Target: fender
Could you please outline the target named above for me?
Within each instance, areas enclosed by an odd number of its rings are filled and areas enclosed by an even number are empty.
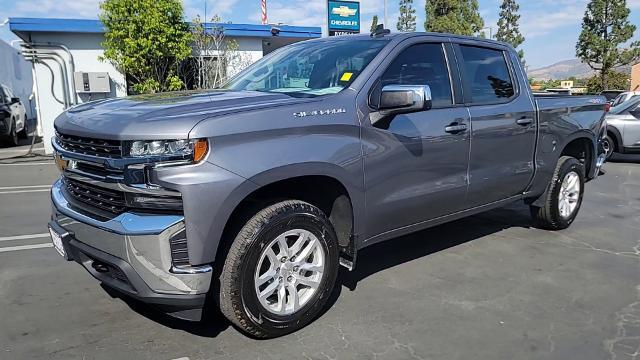
[[[207,247],[210,252],[204,257],[212,261],[215,259],[224,228],[231,219],[233,213],[244,200],[259,189],[274,183],[285,180],[308,176],[326,176],[338,181],[346,190],[350,199],[353,212],[353,234],[360,234],[364,215],[364,192],[361,184],[357,184],[356,180],[343,168],[334,164],[319,162],[309,162],[307,163],[296,163],[278,167],[257,174],[247,179],[230,193],[222,203],[216,215],[217,223],[209,231],[209,239],[218,239],[214,247]]]
[[[613,136],[616,142],[617,147],[613,151],[620,152],[624,152],[624,145],[621,134],[617,127],[613,126],[607,126],[607,133],[611,133]]]

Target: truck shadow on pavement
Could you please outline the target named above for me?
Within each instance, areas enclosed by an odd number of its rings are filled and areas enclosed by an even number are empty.
[[[337,283],[323,311],[318,315],[318,319],[335,304],[340,296],[343,286],[351,291],[355,291],[359,282],[374,274],[398,265],[442,251],[501,231],[509,228],[518,227],[528,228],[532,227],[528,206],[521,203],[516,203],[509,206],[452,222],[370,246],[359,251],[356,268],[352,273],[342,267],[337,277]],[[132,310],[145,317],[166,327],[177,330],[184,331],[197,336],[213,338],[232,325],[220,312],[211,297],[207,300],[202,322],[195,322],[183,320],[172,317],[134,299],[121,295],[116,291],[103,286],[104,290],[112,296],[120,299],[128,305]]]
[[[370,246],[359,251],[355,270],[351,272],[345,269],[341,269],[339,281],[352,292],[356,289],[358,282],[374,274],[389,268],[420,258],[499,232],[506,229],[516,227],[529,228],[533,226],[528,206],[520,202],[508,206],[455,221]]]

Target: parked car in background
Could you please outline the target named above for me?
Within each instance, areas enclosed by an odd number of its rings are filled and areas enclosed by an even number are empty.
[[[611,103],[614,99],[622,93],[626,91],[623,90],[605,90],[600,93],[601,96],[604,96],[607,100],[607,101]]]
[[[624,92],[617,96],[611,103],[611,107],[614,107],[627,101],[636,96],[640,95],[640,91],[630,91],[628,92]]]
[[[13,96],[13,94],[9,88],[3,85],[0,85],[0,138],[4,144],[11,146],[18,146],[18,138],[26,138],[28,134],[26,116],[26,110],[19,98]]]
[[[545,92],[554,94],[567,95],[572,95],[572,91],[571,89],[563,88],[549,88],[551,89],[546,89]]]
[[[217,306],[235,326],[256,337],[276,337],[302,328],[321,313],[333,289],[340,264],[353,271],[359,250],[373,244],[518,201],[525,201],[538,226],[555,231],[569,227],[579,213],[586,182],[596,178],[605,159],[600,141],[605,137],[604,96],[533,95],[517,52],[509,45],[491,40],[445,34],[382,33],[303,41],[269,54],[236,76],[222,90],[170,93],[90,102],[70,109],[55,119],[56,136],[52,142],[62,177],[51,187],[52,215],[49,227],[56,250],[68,260],[75,261],[107,286],[183,318],[198,319],[204,306]]]
[[[607,125],[607,135],[603,143],[608,159],[614,153],[635,153],[640,152],[640,95],[636,95],[629,100],[611,108],[606,117]]]

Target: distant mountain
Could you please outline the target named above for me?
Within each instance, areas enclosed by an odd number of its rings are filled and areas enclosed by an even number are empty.
[[[527,71],[528,75],[538,80],[551,80],[549,79],[560,80],[567,79],[571,77],[582,78],[587,78],[592,76],[595,72],[587,65],[583,63],[578,59],[572,59],[563,61],[544,67]],[[618,71],[630,73],[630,66],[626,66],[615,69]]]
[[[544,67],[527,71],[529,76],[539,80],[548,80],[552,79],[557,80],[566,79],[571,77],[582,78],[586,78],[592,76],[594,72],[589,66],[576,59],[562,61],[545,67]]]

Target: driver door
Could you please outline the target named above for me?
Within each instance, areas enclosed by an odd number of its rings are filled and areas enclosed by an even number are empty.
[[[457,73],[451,70],[456,64],[449,64],[447,47],[441,42],[414,42],[395,50],[394,56],[388,56],[391,60],[375,77],[375,81],[368,96],[368,117],[364,117],[362,138],[363,144],[367,222],[365,238],[370,238],[387,232],[414,225],[464,209],[468,180],[467,176],[470,141],[469,136],[469,117],[466,108],[456,104],[453,87],[458,86]],[[432,96],[432,109],[396,115],[372,124],[370,120],[380,114],[376,109],[375,102],[382,88],[388,85],[429,85]]]

